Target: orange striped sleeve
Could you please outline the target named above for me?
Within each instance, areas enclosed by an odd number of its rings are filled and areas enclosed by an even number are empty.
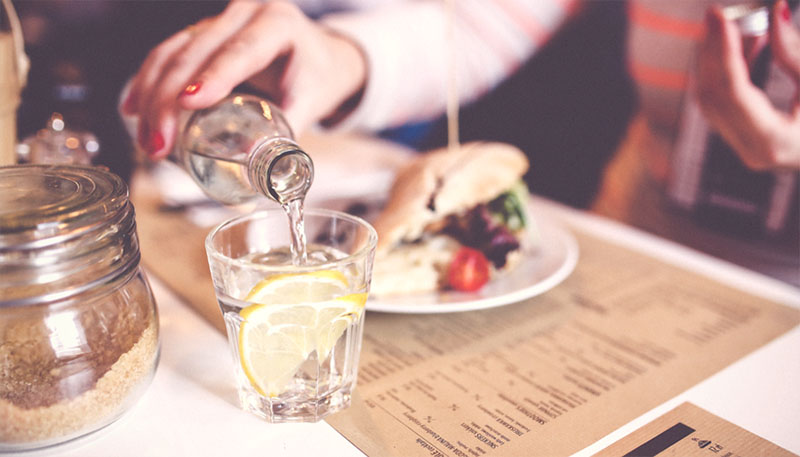
[[[635,24],[643,28],[670,35],[696,41],[702,38],[704,31],[704,27],[702,22],[681,19],[656,12],[649,9],[636,0],[629,2],[629,18]]]
[[[669,90],[682,91],[686,89],[688,81],[687,75],[683,72],[654,67],[632,61],[629,65],[630,74],[637,83],[656,87]]]

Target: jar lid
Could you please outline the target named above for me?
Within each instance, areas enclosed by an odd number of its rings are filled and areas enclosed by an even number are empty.
[[[0,291],[0,308],[54,302],[73,297],[88,291],[99,291],[126,277],[138,266],[139,258],[138,240],[135,231],[134,209],[128,199],[128,187],[121,178],[101,168],[60,165],[23,165],[19,166],[0,167]]]
[[[127,203],[128,199],[127,187],[123,180],[114,174],[97,167],[38,165],[24,165],[20,166],[0,167],[0,248],[27,245],[34,243],[40,245],[59,241],[52,238],[63,235],[71,236],[103,223]]]

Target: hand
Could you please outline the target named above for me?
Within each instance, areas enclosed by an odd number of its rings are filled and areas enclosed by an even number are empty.
[[[763,91],[750,81],[747,63],[743,53],[742,38],[736,25],[726,20],[719,7],[714,6],[708,11],[706,17],[706,34],[699,47],[697,63],[697,97],[702,110],[709,122],[736,151],[746,166],[756,170],[779,169],[800,169],[800,99],[796,93],[793,107],[789,113],[776,109]],[[769,38],[775,60],[800,84],[800,32],[792,24],[786,0],[781,0],[775,4],[770,14],[771,29]]]
[[[139,116],[138,142],[152,158],[163,158],[171,150],[177,135],[177,117],[180,110],[193,110],[208,107],[228,95],[234,87],[245,82],[262,91],[281,107],[291,126],[298,133],[314,123],[334,114],[340,106],[363,88],[366,76],[366,61],[358,46],[346,38],[311,21],[294,4],[278,1],[263,2],[234,0],[220,15],[206,19],[191,27],[174,34],[151,51],[132,81],[130,92],[122,106],[124,114]]]

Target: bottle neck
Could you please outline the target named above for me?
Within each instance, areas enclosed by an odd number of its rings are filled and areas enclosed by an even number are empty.
[[[313,181],[314,170],[313,161],[294,141],[284,137],[268,139],[255,147],[250,155],[248,167],[248,178],[253,189],[281,204],[285,204],[291,201],[304,198]]]

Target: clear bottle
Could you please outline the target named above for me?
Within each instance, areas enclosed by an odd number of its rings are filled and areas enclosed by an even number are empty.
[[[174,155],[208,196],[223,203],[234,204],[245,202],[259,195],[264,195],[283,205],[295,200],[303,199],[313,180],[314,169],[312,160],[294,141],[291,129],[280,111],[268,101],[253,95],[232,94],[213,106],[191,113],[180,135]]]

